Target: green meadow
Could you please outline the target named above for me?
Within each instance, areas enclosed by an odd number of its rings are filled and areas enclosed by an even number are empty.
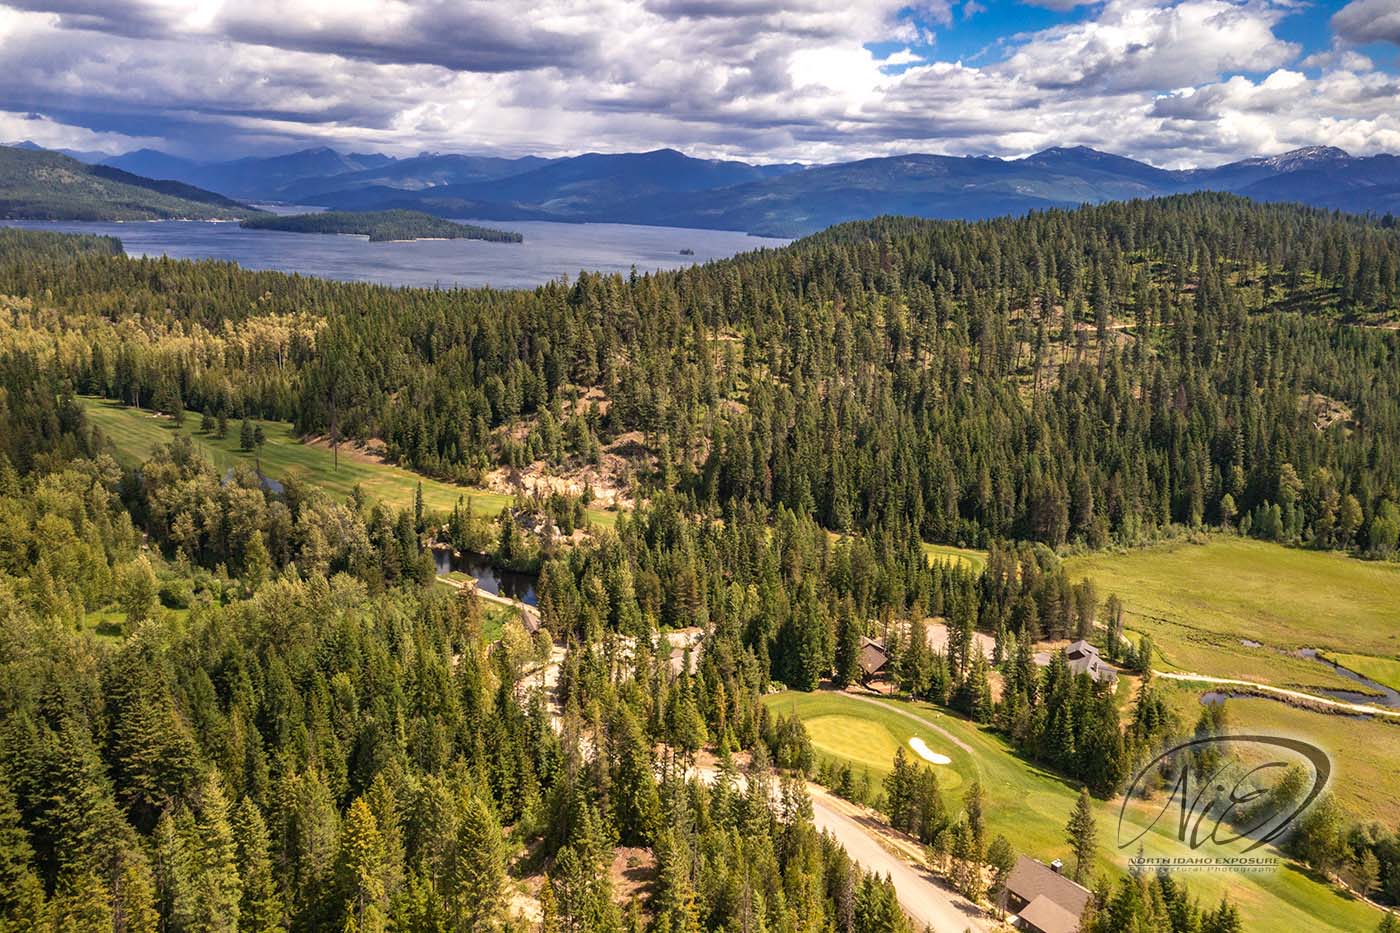
[[[1400,773],[1400,721],[1319,712],[1267,698],[1239,696],[1227,700],[1227,715],[1232,732],[1278,735],[1302,739],[1326,751],[1333,763],[1332,793],[1358,823],[1377,821],[1392,828],[1400,824],[1400,796],[1395,789],[1395,775]],[[1198,718],[1203,687],[1158,679],[1156,687],[1188,728]]]
[[[924,553],[931,561],[943,561],[962,564],[974,572],[979,572],[985,568],[986,562],[986,552],[982,550],[923,542],[921,546]]]
[[[432,479],[403,468],[350,455],[344,446],[337,466],[332,451],[323,446],[303,443],[293,432],[289,422],[254,421],[262,426],[266,441],[260,453],[263,474],[278,481],[292,475],[339,499],[347,498],[358,484],[368,496],[400,509],[412,505],[416,488],[421,482],[425,506],[432,510],[450,511],[461,496],[470,499],[478,515],[493,516],[512,502],[512,496]],[[187,413],[183,429],[177,429],[172,419],[105,399],[83,398],[87,416],[114,444],[119,461],[131,467],[147,459],[157,447],[167,444],[179,433],[184,433],[221,470],[240,464],[254,465],[255,453],[239,449],[240,420],[229,420],[227,437],[220,439],[198,432],[199,414]],[[598,525],[609,526],[615,521],[615,513],[590,508],[588,517]]]
[[[1328,659],[1373,681],[1400,691],[1400,659],[1393,657],[1379,657],[1339,652],[1328,651],[1324,654]]]
[[[868,772],[875,789],[888,771],[894,748],[904,746],[911,761],[921,761],[906,745],[911,737],[922,737],[932,750],[948,755],[952,764],[934,767],[949,808],[957,809],[970,782],[980,780],[986,797],[985,813],[990,833],[1006,835],[1016,851],[1047,861],[1058,857],[1073,865],[1064,829],[1079,789],[1053,773],[1021,757],[1000,737],[968,721],[925,704],[884,697],[872,703],[846,694],[785,692],[763,698],[773,713],[795,714],[806,723],[817,754]],[[1189,874],[1180,876],[1203,904],[1216,902],[1226,892],[1239,907],[1247,930],[1307,929],[1314,931],[1354,931],[1374,929],[1381,916],[1376,910],[1285,864],[1263,874]],[[1121,875],[1136,847],[1117,848],[1117,827],[1121,800],[1095,802],[1099,844],[1094,874]],[[1148,856],[1209,855],[1208,846],[1193,853],[1162,829],[1174,814],[1164,819],[1144,840]],[[1137,803],[1128,808],[1127,825],[1145,828],[1162,805]]]
[[[1222,535],[1205,544],[1178,543],[1123,552],[1102,552],[1068,557],[1065,566],[1072,579],[1093,578],[1102,597],[1115,592],[1123,602],[1127,628],[1151,636],[1158,655],[1153,664],[1161,669],[1249,679],[1280,686],[1354,689],[1356,685],[1315,661],[1293,657],[1288,652],[1305,647],[1323,648],[1328,652],[1392,660],[1400,654],[1400,564],[1362,561],[1339,553],[1308,550]]]

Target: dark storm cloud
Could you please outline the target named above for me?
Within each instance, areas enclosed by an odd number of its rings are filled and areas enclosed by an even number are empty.
[[[375,18],[348,16],[299,20],[280,15],[280,4],[240,4],[225,12],[215,24],[223,36],[234,41],[332,55],[384,64],[430,64],[458,71],[493,73],[518,71],[554,66],[569,68],[591,59],[597,48],[591,37],[568,34],[539,26],[533,16],[513,4],[482,2],[423,2],[411,4],[403,17]]]
[[[94,31],[132,38],[150,38],[167,34],[169,23],[169,12],[156,5],[142,2],[120,3],[98,0],[6,0],[5,5],[18,10],[56,14],[63,28]]]
[[[1340,37],[1357,44],[1366,44],[1379,41],[1400,45],[1400,0],[1355,0],[1333,15],[1331,22],[1332,28]]]

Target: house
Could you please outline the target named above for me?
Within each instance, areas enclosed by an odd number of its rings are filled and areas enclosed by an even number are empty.
[[[1062,875],[1058,859],[1048,866],[1037,860],[1021,855],[1006,882],[1007,911],[1013,915],[1012,922],[1020,929],[1036,933],[1075,933],[1079,928],[1080,918],[1091,897],[1090,890]]]
[[[693,626],[668,632],[665,636],[669,646],[669,666],[673,676],[678,676],[684,671],[692,676],[697,672],[704,648],[704,630]]]
[[[861,669],[863,682],[867,682],[879,676],[889,664],[889,655],[882,640],[863,637],[858,659],[858,663]]]
[[[1072,675],[1085,674],[1096,682],[1111,684],[1116,683],[1118,672],[1116,668],[1101,659],[1098,649],[1085,640],[1081,639],[1074,642],[1064,649],[1065,656]],[[1052,653],[1042,651],[1035,654],[1034,663],[1042,667],[1048,666],[1052,658]]]

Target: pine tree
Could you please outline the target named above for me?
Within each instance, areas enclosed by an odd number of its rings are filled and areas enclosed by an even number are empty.
[[[980,848],[983,844],[985,834],[984,811],[984,793],[980,781],[975,780],[964,795],[964,810],[974,843]]]
[[[406,853],[399,805],[392,787],[382,771],[375,775],[365,799],[375,817],[383,845],[383,877],[386,895],[391,901],[404,882]]]
[[[613,757],[617,764],[617,773],[615,783],[615,805],[618,833],[625,844],[650,844],[660,824],[660,802],[658,798],[652,750],[629,707],[621,705],[616,715],[616,722],[613,729],[614,739]]]
[[[227,804],[219,778],[216,774],[209,777],[200,793],[199,814],[192,826],[193,833],[186,837],[185,844],[191,856],[193,883],[191,893],[191,921],[197,928],[209,931],[238,931],[242,886],[232,828],[229,821]]]
[[[1244,928],[1238,910],[1228,897],[1224,897],[1215,909],[1204,914],[1201,921],[1201,933],[1242,933]]]
[[[836,686],[842,688],[860,682],[859,656],[861,644],[861,634],[855,620],[853,608],[848,597],[842,604],[838,620],[838,628],[835,661],[834,682]]]
[[[1084,788],[1081,792],[1066,827],[1066,837],[1075,858],[1075,867],[1071,877],[1078,883],[1086,876],[1092,865],[1097,831],[1088,790]]]
[[[283,927],[283,906],[273,875],[267,826],[260,810],[249,798],[244,797],[236,809],[232,820],[237,862],[240,868],[242,880],[242,895],[240,903],[239,928],[244,933],[271,933]]]
[[[43,885],[33,867],[34,854],[27,835],[20,821],[20,814],[16,801],[4,774],[0,771],[0,928],[4,928],[7,920],[17,930],[30,925],[37,926],[44,899]]]
[[[1007,893],[1006,884],[1015,865],[1016,859],[1013,848],[1004,835],[998,834],[987,848],[986,860],[992,874],[988,893],[1000,916],[1004,916]]]
[[[502,919],[505,903],[505,848],[499,824],[489,806],[478,795],[467,793],[462,800],[456,842],[451,859],[447,884],[451,911],[461,929],[487,930],[494,929]]]
[[[387,897],[382,875],[384,853],[382,841],[374,815],[362,797],[354,800],[346,814],[342,827],[335,871],[336,896],[340,904],[343,929],[357,933],[382,933],[386,928]]]
[[[65,871],[59,878],[47,912],[56,933],[80,933],[113,929],[113,916],[107,886],[92,868]]]
[[[699,916],[695,892],[690,875],[690,855],[680,835],[673,826],[663,832],[656,846],[658,881],[654,903],[658,921],[673,933],[699,933]]]
[[[177,823],[189,821],[188,813],[182,810],[177,814],[167,811],[162,814],[153,830],[153,873],[155,878],[157,907],[164,927],[168,929],[184,929],[193,922],[197,867],[187,846],[187,835]]]

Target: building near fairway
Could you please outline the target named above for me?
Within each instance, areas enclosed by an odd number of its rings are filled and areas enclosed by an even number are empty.
[[[1061,874],[1059,860],[1048,866],[1037,860],[1021,855],[1006,882],[1007,910],[1012,914],[1011,921],[1019,929],[1035,933],[1077,933],[1080,923],[1080,918],[1092,895],[1088,889]]]

